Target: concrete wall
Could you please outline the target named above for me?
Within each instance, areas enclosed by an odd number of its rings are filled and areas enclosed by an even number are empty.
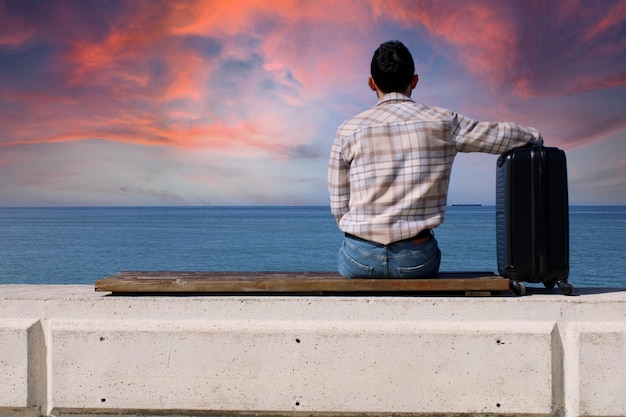
[[[582,290],[575,297],[536,293],[522,297],[390,297],[248,296],[124,297],[95,293],[92,286],[48,286],[0,285],[0,416],[73,415],[317,415],[584,416],[626,416],[626,291]]]

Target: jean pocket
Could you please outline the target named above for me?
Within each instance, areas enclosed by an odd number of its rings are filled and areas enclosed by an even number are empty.
[[[339,253],[338,272],[343,276],[349,278],[369,278],[373,275],[374,271],[374,267],[365,265],[357,261],[345,252],[344,248],[341,246]]]
[[[424,263],[420,265],[408,267],[397,267],[398,276],[401,278],[423,278],[436,277],[437,273],[438,273],[441,259],[441,254],[439,250],[437,250],[436,254]]]

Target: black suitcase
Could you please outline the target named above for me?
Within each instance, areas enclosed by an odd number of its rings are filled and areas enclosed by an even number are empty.
[[[500,156],[497,161],[496,190],[496,218],[497,258],[499,274],[511,280],[511,289],[518,294],[525,294],[525,288],[521,281],[533,283],[543,283],[546,288],[553,288],[557,283],[562,293],[568,295],[573,293],[574,287],[567,281],[569,272],[569,223],[567,174],[565,153],[558,148],[539,146],[525,146],[508,152]]]

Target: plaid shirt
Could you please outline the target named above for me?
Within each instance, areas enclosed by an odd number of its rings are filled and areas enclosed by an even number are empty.
[[[457,152],[483,152],[499,154],[528,143],[542,143],[541,135],[534,129],[507,122],[477,122],[450,110],[422,105],[399,93],[391,93],[384,96],[376,106],[344,122],[338,129],[331,151],[328,172],[328,182],[331,210],[341,230],[370,241],[387,244],[415,236],[422,230],[436,227],[443,222],[452,163]]]

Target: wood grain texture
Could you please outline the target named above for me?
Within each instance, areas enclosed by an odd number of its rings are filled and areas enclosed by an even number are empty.
[[[95,291],[118,293],[298,293],[308,294],[357,293],[433,292],[460,292],[481,293],[493,291],[509,291],[509,280],[495,275],[491,272],[440,273],[437,278],[415,279],[349,279],[332,272],[184,272],[162,271],[126,271],[98,280],[95,284]]]

